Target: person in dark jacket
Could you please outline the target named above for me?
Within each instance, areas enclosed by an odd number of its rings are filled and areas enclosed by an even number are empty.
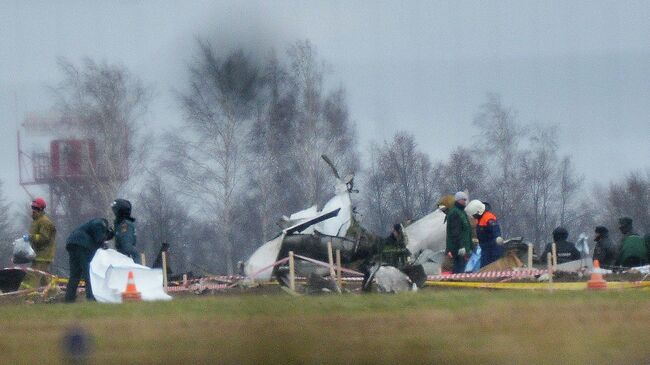
[[[466,192],[459,191],[454,195],[455,201],[454,206],[447,212],[447,223],[446,230],[447,234],[446,243],[446,254],[453,259],[453,273],[463,273],[466,265],[466,261],[468,260],[472,250],[472,240],[470,223],[467,215],[464,210],[468,199]]]
[[[595,236],[594,241],[596,242],[593,255],[593,259],[599,261],[601,267],[610,267],[614,265],[617,257],[617,252],[616,247],[612,241],[609,236],[609,232],[607,228],[603,226],[597,226],[595,229]]]
[[[467,214],[477,219],[476,233],[481,249],[481,262],[480,267],[483,267],[499,259],[503,254],[503,239],[501,235],[500,225],[498,224],[496,216],[490,211],[489,204],[476,200],[471,200],[465,209]]]
[[[627,217],[619,218],[619,229],[623,235],[616,264],[618,266],[629,267],[642,266],[648,264],[648,254],[644,239],[634,231],[632,218]]]
[[[115,217],[114,225],[115,239],[115,246],[117,251],[133,259],[135,263],[141,264],[140,253],[135,249],[136,241],[135,219],[131,215],[132,207],[130,201],[123,199],[117,199],[112,203],[111,208]]]
[[[98,248],[102,247],[105,241],[109,240],[114,236],[107,220],[102,218],[95,218],[82,225],[73,231],[67,239],[66,244],[66,249],[69,255],[69,261],[70,275],[66,290],[65,301],[70,303],[75,301],[79,282],[82,277],[85,281],[86,295],[87,300],[94,300],[90,281],[89,270],[89,265],[94,255]]]
[[[576,248],[574,243],[567,241],[568,237],[568,231],[562,227],[558,227],[554,229],[552,234],[556,247],[557,263],[559,264],[581,259],[580,252]],[[552,243],[548,243],[540,259],[541,262],[544,262],[546,258],[548,253],[552,253]]]

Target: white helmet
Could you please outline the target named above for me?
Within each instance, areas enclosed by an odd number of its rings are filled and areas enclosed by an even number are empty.
[[[480,201],[475,199],[475,200],[470,201],[465,208],[465,212],[469,215],[471,216],[478,215],[482,215],[485,211],[485,204]]]

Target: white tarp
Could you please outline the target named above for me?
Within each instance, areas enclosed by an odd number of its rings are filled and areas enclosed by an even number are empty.
[[[133,272],[135,284],[144,301],[167,300],[173,299],[163,289],[163,278],[162,269],[154,269],[134,263],[132,259],[112,249],[103,250],[99,249],[95,254],[90,264],[90,279],[94,296],[98,302],[111,303],[122,303],[121,296],[127,285],[128,275],[129,271]]]
[[[428,249],[435,252],[446,249],[446,232],[445,213],[438,209],[404,228],[405,236],[407,243],[407,248],[415,258],[419,255],[421,251]]]

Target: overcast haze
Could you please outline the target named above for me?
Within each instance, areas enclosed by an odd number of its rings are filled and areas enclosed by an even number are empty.
[[[562,153],[571,153],[577,170],[586,176],[588,185],[610,181],[634,170],[647,170],[650,166],[650,3],[643,1],[526,2],[448,1],[402,2],[266,1],[262,2],[168,1],[63,1],[51,2],[5,1],[0,5],[0,143],[1,179],[5,184],[4,194],[14,203],[28,198],[18,185],[16,146],[16,127],[28,112],[44,112],[53,104],[46,88],[62,79],[56,60],[61,56],[77,64],[85,57],[124,65],[156,91],[147,120],[155,130],[179,124],[181,115],[172,90],[182,90],[187,83],[186,68],[195,51],[197,36],[212,41],[227,51],[238,46],[263,56],[273,48],[279,53],[296,40],[309,38],[332,71],[327,78],[330,86],[343,86],[347,91],[350,112],[360,135],[360,151],[365,151],[369,142],[391,138],[394,132],[402,129],[414,134],[420,147],[434,160],[444,160],[457,145],[467,145],[473,134],[472,121],[488,92],[500,93],[504,104],[518,110],[519,121],[560,125]]]

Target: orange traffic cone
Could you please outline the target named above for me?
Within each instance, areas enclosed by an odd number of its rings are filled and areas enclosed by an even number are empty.
[[[122,300],[123,302],[128,301],[140,301],[142,300],[141,295],[141,293],[137,291],[134,280],[133,272],[129,270],[126,289],[122,294]]]
[[[593,269],[590,280],[587,283],[587,288],[590,289],[606,289],[607,285],[607,283],[603,278],[602,274],[600,273],[594,272],[600,269],[599,261],[598,260],[594,260],[593,265]]]

